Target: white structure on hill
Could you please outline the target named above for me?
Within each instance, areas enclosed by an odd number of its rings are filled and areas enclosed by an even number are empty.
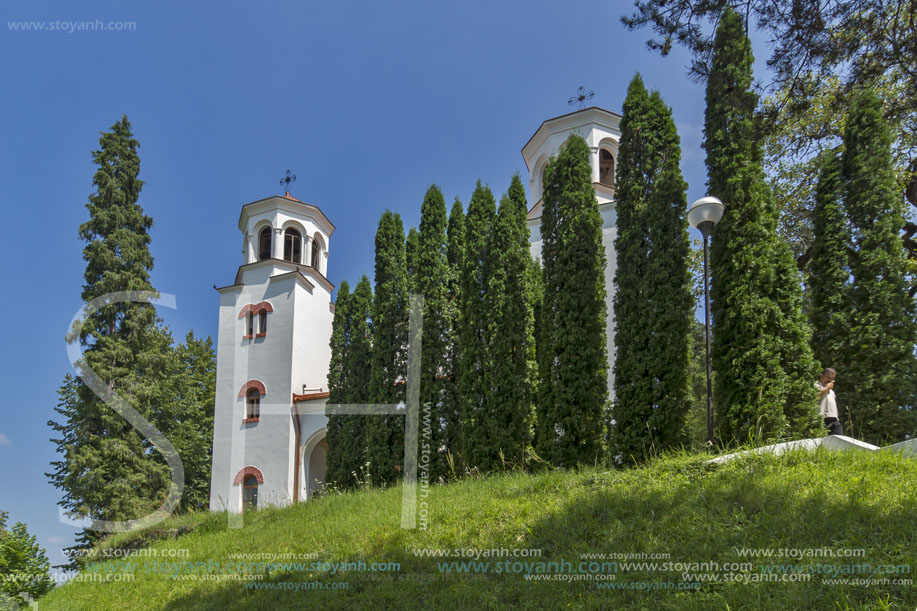
[[[245,503],[282,505],[307,499],[325,478],[325,402],[330,351],[329,344],[333,314],[331,295],[334,287],[326,277],[330,239],[335,227],[319,208],[285,195],[266,198],[243,206],[238,225],[243,237],[243,261],[232,285],[217,289],[220,297],[212,473],[210,509],[240,511]]]
[[[244,204],[238,225],[243,237],[243,261],[232,284],[218,289],[220,302],[210,510],[241,511],[245,505],[283,505],[309,499],[325,479],[327,377],[330,358],[329,343],[333,318],[332,285],[327,279],[329,245],[334,226],[317,206],[300,201],[287,194]],[[534,203],[528,215],[532,255],[538,257],[541,251],[540,223],[543,173],[548,161],[572,132],[582,134],[591,150],[593,182],[603,223],[603,239],[607,261],[605,277],[607,294],[608,388],[611,396],[614,352],[612,306],[614,285],[616,221],[613,186],[621,116],[594,106],[545,121],[521,150],[530,173],[529,200]]]

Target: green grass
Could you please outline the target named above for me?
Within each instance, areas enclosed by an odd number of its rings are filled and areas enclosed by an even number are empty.
[[[510,559],[530,562],[567,560],[576,568],[583,553],[668,553],[670,562],[753,562],[748,578],[761,577],[764,564],[903,565],[917,569],[917,461],[885,453],[819,451],[815,453],[794,452],[782,457],[758,456],[712,467],[703,464],[706,457],[680,454],[657,459],[644,468],[624,470],[587,469],[577,472],[515,473],[433,487],[428,495],[429,529],[399,529],[402,489],[371,490],[326,497],[284,509],[266,509],[245,514],[244,527],[230,530],[226,514],[195,514],[176,517],[145,533],[121,534],[106,543],[112,547],[134,546],[181,531],[187,534],[152,542],[151,550],[190,549],[190,558],[160,558],[158,562],[227,562],[233,553],[315,553],[322,562],[400,562],[400,571],[390,573],[299,571],[281,567],[257,573],[271,589],[248,589],[239,581],[176,580],[165,574],[143,573],[143,563],[158,561],[150,557],[134,557],[136,575],[131,582],[79,582],[58,588],[40,601],[41,611],[56,609],[272,609],[311,608],[370,609],[483,609],[530,608],[751,610],[910,609],[917,607],[917,588],[913,585],[831,585],[815,573],[809,582],[706,583],[698,590],[600,589],[595,581],[529,581],[519,574],[442,574],[437,564],[457,559],[415,557],[412,548],[538,548],[543,557]],[[863,558],[742,558],[735,548],[820,549],[865,548]],[[617,570],[615,583],[681,583],[680,572]],[[289,582],[347,583],[347,589],[284,590]],[[912,579],[913,575],[859,575],[841,577]],[[109,571],[125,570],[110,564]]]

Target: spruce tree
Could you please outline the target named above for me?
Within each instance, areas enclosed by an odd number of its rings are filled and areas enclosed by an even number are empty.
[[[714,395],[717,429],[722,440],[747,440],[750,434],[762,440],[813,435],[820,428],[813,384],[818,372],[809,345],[810,331],[802,309],[801,282],[789,246],[777,235],[777,212],[762,169],[763,144],[755,122],[756,95],[752,90],[752,54],[740,15],[727,7],[717,27],[711,71],[706,92],[705,137],[709,193],[720,198],[727,208],[723,218],[711,234],[711,257],[713,334],[712,361],[717,374]]]
[[[594,464],[600,458],[603,429],[603,414],[607,400],[606,312],[604,275],[605,257],[602,241],[602,224],[592,183],[588,146],[582,137],[574,134],[567,139],[556,157],[549,162],[546,172],[542,222],[544,272],[541,340],[545,343],[539,365],[541,380],[546,389],[539,398],[537,450],[541,457],[558,466],[568,467],[584,464]]]
[[[689,333],[691,329],[692,301],[689,288],[687,225],[685,215],[685,185],[679,169],[680,153],[679,140],[671,114],[658,93],[648,94],[639,75],[632,80],[624,105],[619,152],[619,171],[616,186],[618,236],[615,243],[617,257],[615,306],[615,403],[612,411],[614,423],[610,433],[613,455],[625,461],[643,460],[651,448],[661,450],[683,440],[684,417],[688,404]]]
[[[809,266],[809,281],[811,304],[812,345],[814,356],[823,367],[833,367],[841,371],[846,370],[848,334],[851,322],[848,283],[850,273],[848,257],[851,241],[849,229],[841,201],[843,183],[841,179],[842,164],[839,151],[832,151],[822,155],[819,161],[820,167],[813,220],[814,238]]]
[[[454,407],[447,393],[449,386],[447,372],[452,310],[449,306],[449,284],[450,278],[448,257],[446,204],[440,189],[434,184],[429,187],[422,202],[414,285],[415,291],[424,297],[420,392],[420,429],[421,441],[418,448],[429,446],[429,463],[424,463],[422,451],[418,459],[419,468],[427,467],[427,474],[433,482],[448,474],[447,457],[444,450],[447,436],[446,425],[450,418],[450,410]]]
[[[146,515],[160,506],[169,488],[170,470],[152,444],[80,380],[66,378],[61,390],[62,401],[57,410],[63,422],[48,422],[62,437],[54,441],[63,459],[52,464],[55,472],[47,474],[52,484],[65,492],[59,504],[69,512],[96,520],[126,520]],[[140,161],[137,151],[139,146],[126,115],[99,138],[100,149],[92,153],[97,168],[93,180],[95,190],[86,204],[90,219],[79,226],[79,237],[87,243],[82,253],[86,264],[82,297],[85,302],[119,291],[153,291],[149,276],[154,262],[149,250],[151,221],[137,202],[144,182],[139,179]],[[102,306],[85,320],[78,338],[84,349],[81,367],[88,367],[107,384],[109,394],[122,397],[147,420],[162,428],[166,401],[175,401],[166,390],[172,361],[171,339],[150,303],[126,302]],[[80,548],[99,538],[97,531],[84,530],[78,538]]]
[[[904,222],[904,204],[896,185],[891,152],[893,136],[883,115],[882,102],[873,91],[865,91],[853,102],[845,129],[843,162],[844,206],[851,225],[854,249],[850,264],[853,277],[850,298],[854,314],[850,330],[846,371],[838,371],[838,395],[843,394],[850,411],[855,433],[868,441],[876,443],[903,439],[916,433],[914,381],[917,377],[914,352],[917,329],[915,325],[915,302],[909,295],[910,284],[900,231]]]
[[[488,366],[484,373],[486,394],[483,415],[486,444],[481,455],[480,467],[486,471],[524,465],[533,415],[533,389],[536,373],[533,311],[528,231],[526,223],[527,207],[524,187],[517,172],[513,177],[507,194],[502,197],[494,224],[489,251],[492,255],[491,268],[483,301],[488,316],[487,333]]]
[[[327,405],[347,404],[347,385],[348,379],[345,362],[349,354],[351,318],[348,305],[350,294],[349,284],[344,279],[337,288],[331,336],[329,341],[331,353],[327,380],[329,395]],[[326,440],[328,447],[326,457],[326,481],[342,487],[347,487],[353,483],[345,461],[349,445],[356,441],[348,438],[345,432],[345,421],[352,416],[343,414],[330,414],[327,421]],[[362,439],[357,442],[362,444]]]
[[[490,267],[489,241],[496,212],[495,200],[489,188],[482,185],[479,179],[471,199],[465,221],[465,236],[461,287],[460,328],[458,336],[459,352],[459,394],[461,398],[461,442],[464,465],[470,468],[481,468],[488,450],[487,429],[482,420],[489,390],[486,386],[485,373],[490,364],[487,352],[487,326],[490,314],[485,310],[484,298]]]
[[[386,210],[380,219],[375,239],[375,286],[373,306],[373,337],[370,394],[371,402],[378,404],[398,404],[405,401],[405,382],[407,370],[408,310],[408,284],[405,253],[405,236],[400,215]],[[367,460],[374,483],[393,483],[403,472],[404,442],[404,415],[367,416]]]

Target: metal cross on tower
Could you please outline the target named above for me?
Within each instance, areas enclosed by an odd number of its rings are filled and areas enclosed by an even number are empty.
[[[285,192],[289,193],[291,188],[291,184],[296,181],[297,178],[296,175],[291,173],[291,170],[287,169],[284,176],[280,179],[280,184],[285,187]]]
[[[577,95],[569,98],[568,105],[573,106],[574,104],[578,104],[578,110],[582,110],[585,106],[585,102],[593,98],[595,94],[592,90],[587,92],[584,86],[580,86],[577,90]]]

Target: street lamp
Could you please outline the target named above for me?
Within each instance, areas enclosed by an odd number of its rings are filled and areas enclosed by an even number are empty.
[[[693,203],[688,211],[687,217],[690,224],[701,232],[703,238],[704,258],[704,292],[706,347],[707,414],[707,443],[712,446],[714,434],[713,429],[713,410],[711,380],[710,333],[708,270],[708,237],[713,227],[722,217],[725,209],[723,203],[716,197],[708,196],[697,200]]]

